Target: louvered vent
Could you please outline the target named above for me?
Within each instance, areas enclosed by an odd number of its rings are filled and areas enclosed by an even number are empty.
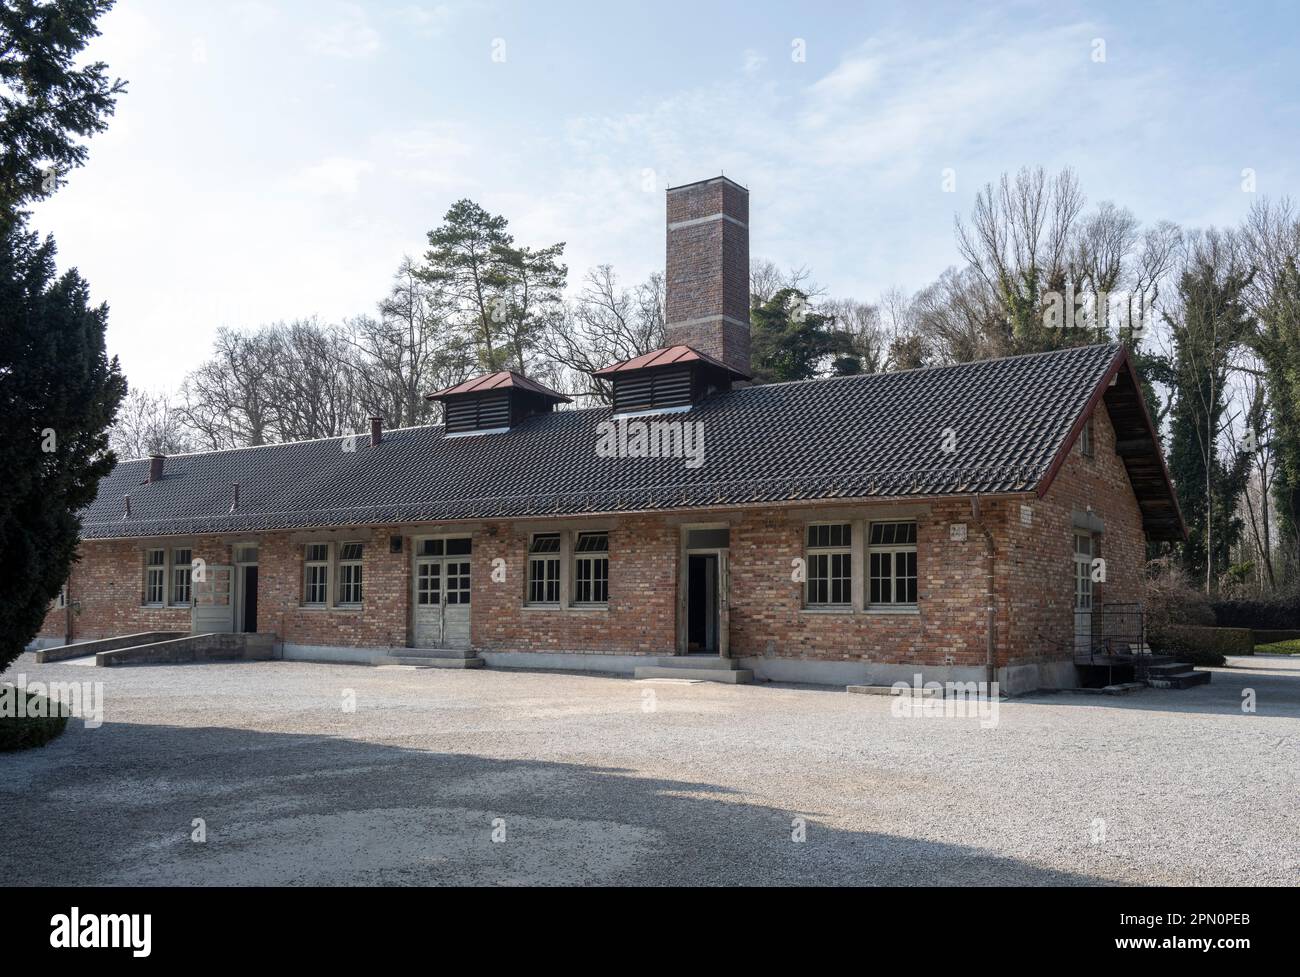
[[[449,399],[445,406],[445,422],[447,434],[479,430],[503,429],[510,426],[510,398],[507,392],[503,391],[495,394],[475,397]]]
[[[630,372],[622,376],[614,375],[614,413],[626,413],[683,406],[688,406],[692,401],[692,372],[687,366],[659,371]]]

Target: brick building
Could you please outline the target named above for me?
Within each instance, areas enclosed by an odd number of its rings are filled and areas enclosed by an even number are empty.
[[[1086,638],[1095,605],[1138,601],[1146,540],[1182,538],[1183,523],[1137,379],[1123,347],[1103,345],[949,367],[758,386],[748,385],[748,191],[722,177],[667,191],[667,347],[598,372],[612,388],[613,408],[559,409],[567,398],[515,373],[491,374],[430,395],[444,405],[444,425],[385,431],[377,418],[363,436],[121,462],[83,515],[80,560],[41,635],[45,644],[147,631],[256,631],[273,634],[284,658],[371,661],[400,649],[462,650],[497,665],[629,672],[649,662],[696,664],[701,654],[772,679],[824,683],[984,679],[991,667],[1009,690],[1074,685],[1073,649]]]

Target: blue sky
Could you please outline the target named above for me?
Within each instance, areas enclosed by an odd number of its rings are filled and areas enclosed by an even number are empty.
[[[724,173],[751,188],[751,255],[809,268],[830,294],[872,300],[892,285],[914,291],[957,260],[951,227],[982,184],[1023,165],[1073,166],[1090,201],[1115,200],[1146,221],[1169,219],[1191,226],[1236,222],[1256,196],[1242,190],[1242,170],[1254,170],[1258,195],[1300,193],[1300,71],[1295,46],[1300,13],[1288,3],[949,4],[899,3],[465,3],[233,2],[205,5],[149,0],[120,0],[90,52],[131,84],[108,133],[94,139],[89,163],[34,218],[59,241],[61,267],[76,265],[111,308],[109,342],[135,386],[172,389],[203,357],[215,329],[314,315],[330,320],[373,310],[403,254],[417,255],[450,203],[465,195],[508,218],[517,240],[536,246],[566,240],[571,284],[594,264],[610,262],[629,285],[664,264],[664,187]],[[956,192],[943,191],[944,170],[955,171]]]

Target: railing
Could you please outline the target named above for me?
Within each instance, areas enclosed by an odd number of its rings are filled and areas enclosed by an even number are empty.
[[[1145,680],[1147,669],[1152,662],[1152,655],[1146,643],[1145,620],[1142,605],[1138,603],[1112,603],[1099,605],[1092,610],[1090,618],[1090,632],[1084,635],[1076,625],[1075,664],[1107,666],[1132,665],[1135,679]]]

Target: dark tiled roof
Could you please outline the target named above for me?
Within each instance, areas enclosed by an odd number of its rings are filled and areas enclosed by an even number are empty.
[[[593,376],[604,377],[635,370],[639,370],[690,363],[702,363],[740,378],[747,378],[747,375],[738,371],[716,359],[698,351],[689,345],[680,344],[658,349],[601,369],[593,372]]]
[[[559,402],[571,402],[571,398],[512,371],[500,371],[472,378],[454,386],[426,395],[426,399],[436,400],[458,395],[484,393],[497,390],[516,389],[539,395]]]
[[[1086,408],[1125,359],[1117,346],[1096,346],[950,367],[749,387],[715,395],[685,412],[662,417],[704,425],[704,464],[687,469],[682,459],[598,457],[598,425],[611,417],[610,408],[562,411],[529,417],[508,432],[445,439],[438,425],[388,431],[379,447],[358,436],[348,452],[343,438],[168,457],[164,479],[146,486],[148,459],[123,462],[101,484],[97,499],[83,514],[83,537],[98,538],[429,521],[462,518],[521,517],[806,500],[1034,491],[1041,488]],[[242,486],[239,511],[230,513],[232,481]],[[956,438],[952,453],[943,451],[947,427]],[[131,516],[123,519],[123,495],[131,494]]]

